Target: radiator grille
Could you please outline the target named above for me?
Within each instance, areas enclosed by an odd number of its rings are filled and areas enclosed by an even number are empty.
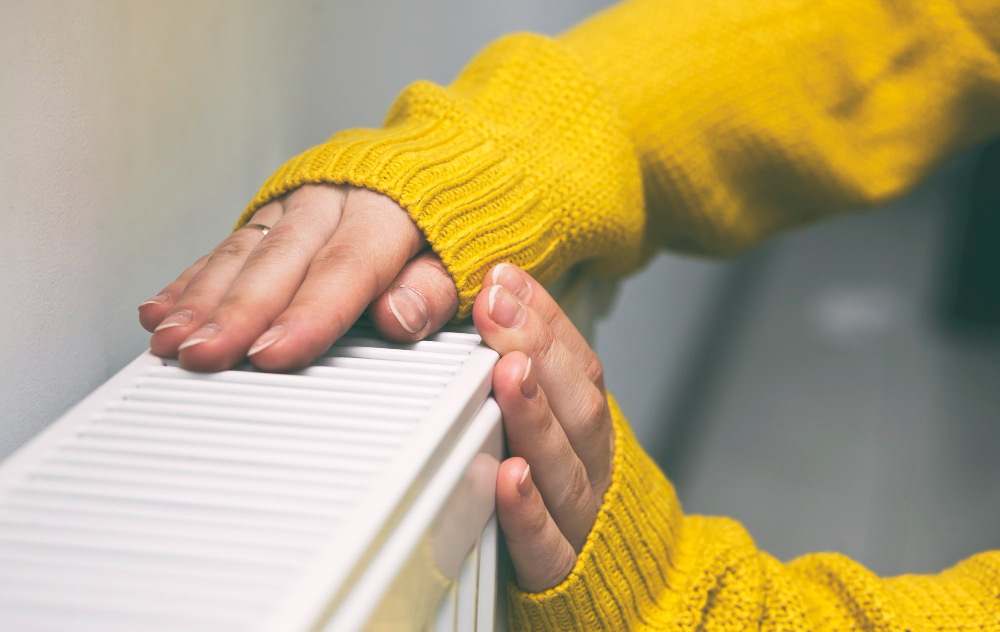
[[[484,348],[476,334],[454,329],[409,346],[382,342],[369,327],[360,323],[311,366],[293,374],[263,374],[246,365],[219,374],[195,374],[146,353],[0,467],[0,630],[310,630],[355,568],[373,548],[487,394],[496,354]]]

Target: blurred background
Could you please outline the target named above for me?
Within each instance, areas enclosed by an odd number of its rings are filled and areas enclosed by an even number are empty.
[[[707,262],[664,255],[622,285],[614,311],[598,326],[596,346],[605,362],[609,384],[646,447],[673,478],[688,512],[728,514],[744,522],[761,547],[784,559],[813,550],[839,550],[883,573],[934,572],[978,550],[1000,547],[1000,340],[995,333],[1000,291],[1000,206],[997,150],[980,148],[952,160],[917,190],[882,210],[847,216],[783,237],[736,261]],[[525,30],[555,34],[609,3],[596,0],[367,2],[323,1],[84,0],[40,2],[0,2],[0,187],[2,198],[0,313],[0,458],[9,454],[146,348],[149,336],[138,325],[136,307],[222,239],[259,184],[283,161],[344,127],[377,126],[397,91],[416,78],[448,82],[482,45],[507,32]]]

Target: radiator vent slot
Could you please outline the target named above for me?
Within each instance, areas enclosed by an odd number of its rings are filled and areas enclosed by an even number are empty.
[[[0,630],[306,630],[317,626],[328,604],[371,551],[488,394],[495,355],[469,330],[454,329],[409,346],[384,342],[370,327],[360,323],[311,366],[292,374],[268,374],[245,365],[217,374],[196,374],[145,353],[0,466]]]

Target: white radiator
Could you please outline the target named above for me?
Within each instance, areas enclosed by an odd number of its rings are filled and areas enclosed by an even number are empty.
[[[410,346],[385,343],[362,321],[312,366],[294,374],[267,374],[245,366],[217,374],[193,374],[146,352],[0,465],[0,630],[7,632],[153,630],[269,631],[348,630],[493,630],[503,627],[494,500],[495,478],[503,447],[499,407],[488,396],[496,357],[471,329],[452,329]]]

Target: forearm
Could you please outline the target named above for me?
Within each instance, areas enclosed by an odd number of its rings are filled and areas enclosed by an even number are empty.
[[[655,245],[699,253],[726,254],[739,251],[780,230],[832,213],[878,204],[907,190],[947,155],[1000,131],[1000,5],[982,0],[878,2],[867,0],[841,2],[796,0],[669,2],[635,0],[614,6],[561,37],[562,43],[581,58],[616,104],[642,165],[648,214],[648,238]]]
[[[981,0],[889,3],[790,0],[678,2],[634,0],[609,9],[557,39],[525,34],[509,36],[486,48],[448,88],[420,81],[401,93],[381,130],[348,130],[289,162],[267,182],[240,221],[266,202],[308,182],[349,183],[383,192],[409,211],[453,277],[459,293],[458,317],[468,315],[486,269],[502,260],[518,264],[545,284],[580,261],[599,274],[620,274],[637,266],[659,246],[706,254],[735,253],[782,229],[839,211],[875,204],[907,189],[950,152],[1000,131],[1000,12]]]

